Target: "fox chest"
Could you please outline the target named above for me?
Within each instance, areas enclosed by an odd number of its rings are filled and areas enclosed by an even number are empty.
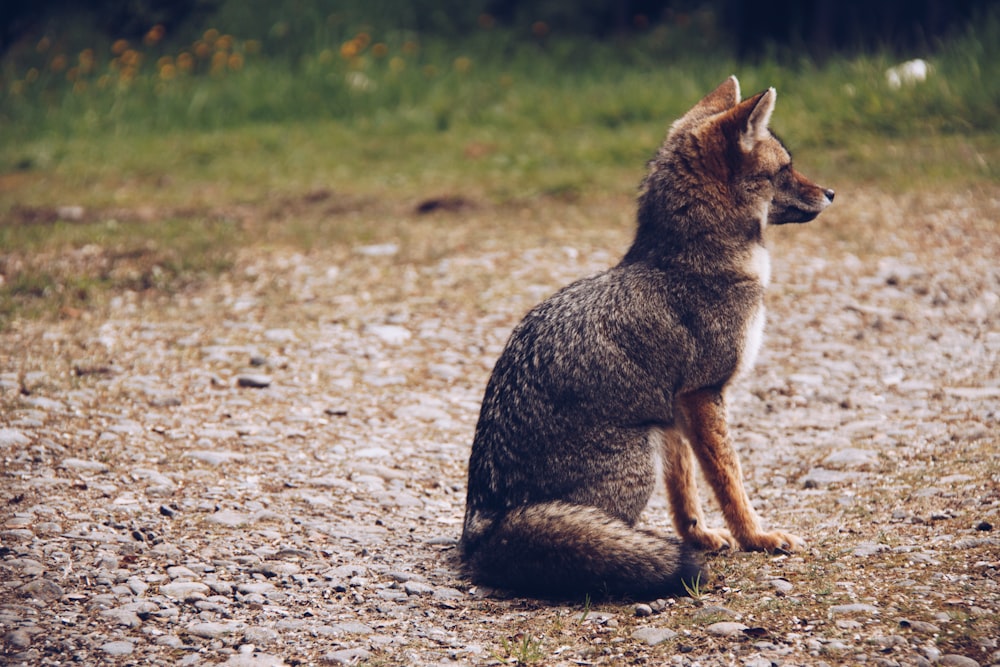
[[[737,374],[742,374],[747,372],[753,367],[763,341],[763,337],[766,320],[766,311],[762,298],[752,312],[744,327],[742,345],[739,355]],[[747,272],[758,280],[762,287],[766,288],[770,279],[770,259],[767,250],[762,246],[757,246],[750,254],[747,264]]]

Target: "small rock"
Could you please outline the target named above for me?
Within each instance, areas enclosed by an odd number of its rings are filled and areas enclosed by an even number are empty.
[[[237,585],[237,591],[242,594],[247,595],[257,594],[262,595],[266,595],[276,590],[275,585],[267,582],[254,582]]]
[[[766,582],[780,594],[785,594],[790,593],[793,589],[793,585],[787,579],[779,578],[771,579]]]
[[[264,645],[271,644],[277,641],[280,636],[279,632],[272,628],[264,626],[252,626],[245,629],[243,635],[244,641],[255,645]]]
[[[209,587],[202,582],[174,582],[162,585],[159,588],[160,593],[169,597],[180,600],[184,600],[195,595],[204,595],[209,591]]]
[[[339,623],[335,625],[336,628],[350,634],[362,634],[366,635],[374,632],[373,628],[362,623],[347,621],[348,622]]]
[[[56,583],[50,580],[43,578],[39,578],[20,586],[17,590],[22,596],[43,600],[55,600],[61,598],[64,594],[63,589]]]
[[[287,665],[282,658],[274,655],[263,653],[244,653],[243,652],[230,656],[225,662],[220,663],[220,667],[284,667]]]
[[[157,394],[149,397],[149,406],[158,408],[169,407],[176,407],[182,405],[182,401],[179,396],[172,394]]]
[[[831,453],[822,461],[823,465],[836,469],[859,469],[870,468],[878,465],[878,454],[872,451],[854,448],[845,448]]]
[[[434,587],[428,584],[416,581],[406,581],[403,587],[407,595],[431,595],[435,591]]]
[[[195,450],[184,453],[186,457],[207,463],[211,465],[219,465],[233,461],[241,461],[246,458],[243,454],[235,452],[210,450]]]
[[[19,445],[24,445],[29,443],[30,439],[17,429],[9,428],[0,428],[0,448],[4,448]]]
[[[235,622],[226,623],[218,622],[199,622],[191,624],[187,628],[187,632],[195,636],[208,639],[212,639],[235,632],[239,629],[240,624]]]
[[[879,613],[879,610],[874,605],[862,603],[850,603],[852,604],[834,605],[829,608],[829,612],[834,615],[862,613],[875,615]]]
[[[7,633],[4,638],[6,644],[11,648],[17,650],[26,650],[31,644],[31,634],[23,629],[16,629]]]
[[[450,587],[439,587],[434,590],[432,597],[436,600],[460,600],[466,598],[465,593],[457,589]]]
[[[956,654],[945,654],[940,657],[936,664],[948,667],[980,667],[980,663],[971,658]]]
[[[992,531],[993,527],[992,524],[987,521],[979,521],[975,526],[975,530],[979,531],[984,532]]]
[[[652,607],[650,605],[641,603],[636,605],[634,611],[636,616],[641,618],[651,616],[653,613]]]
[[[738,622],[732,621],[723,621],[714,623],[706,627],[706,631],[710,634],[718,636],[728,637],[737,635],[748,629],[748,626]]]
[[[272,381],[270,376],[262,374],[248,374],[237,376],[237,386],[248,388],[265,388],[271,385]]]
[[[251,519],[249,515],[232,510],[224,509],[216,512],[208,516],[205,520],[209,523],[222,526],[235,527],[246,524]]]
[[[114,641],[103,644],[100,649],[112,656],[123,656],[131,654],[135,648],[134,644],[128,641]]]
[[[812,468],[801,480],[803,487],[809,489],[813,489],[847,483],[856,480],[864,473],[832,470],[821,468]]]
[[[172,566],[167,568],[167,575],[172,579],[184,578],[191,579],[197,578],[197,574],[189,568],[182,565]]]
[[[908,628],[920,633],[931,634],[939,633],[941,629],[937,625],[927,622],[916,620],[900,619],[899,624],[901,627]]]
[[[325,654],[320,658],[321,662],[336,664],[351,665],[367,660],[370,656],[370,652],[361,648],[356,648],[352,649],[344,649],[335,651]]]
[[[62,461],[61,467],[83,472],[100,473],[108,472],[109,468],[106,464],[96,461],[73,458],[67,458]]]
[[[863,558],[872,556],[891,549],[889,545],[867,542],[858,545],[855,549],[853,553],[854,556]]]
[[[142,622],[137,614],[134,610],[122,607],[104,610],[99,615],[110,620],[119,625],[132,628],[136,628],[141,626]]]
[[[642,642],[650,646],[655,646],[671,639],[677,636],[677,632],[667,628],[651,627],[645,627],[638,629],[632,633],[632,638]]]
[[[390,345],[399,345],[407,341],[412,335],[410,331],[403,327],[398,325],[371,325],[365,328],[367,332],[372,334],[383,342]]]

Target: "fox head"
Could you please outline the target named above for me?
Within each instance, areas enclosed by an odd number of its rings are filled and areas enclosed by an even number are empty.
[[[803,223],[811,220],[833,202],[834,191],[813,183],[793,168],[790,153],[768,127],[775,106],[776,92],[772,87],[742,102],[738,80],[732,75],[672,125],[665,141],[652,161],[640,195],[639,225],[652,224],[661,228],[665,225],[683,234],[683,227],[691,226],[690,232],[700,235],[710,231],[702,226],[716,226],[722,233],[756,237],[767,224]]]

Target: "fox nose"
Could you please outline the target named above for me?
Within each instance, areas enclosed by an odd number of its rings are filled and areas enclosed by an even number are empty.
[[[824,193],[827,199],[831,202],[834,200],[835,195],[835,191],[832,189],[825,189]]]

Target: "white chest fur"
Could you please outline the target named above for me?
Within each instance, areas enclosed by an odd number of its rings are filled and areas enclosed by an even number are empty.
[[[753,366],[763,341],[763,335],[766,319],[766,314],[764,304],[760,303],[755,313],[749,320],[745,332],[742,352],[740,356],[739,373],[748,372]],[[747,264],[747,273],[753,276],[766,288],[770,280],[770,260],[768,251],[763,245],[756,245],[751,252]]]

